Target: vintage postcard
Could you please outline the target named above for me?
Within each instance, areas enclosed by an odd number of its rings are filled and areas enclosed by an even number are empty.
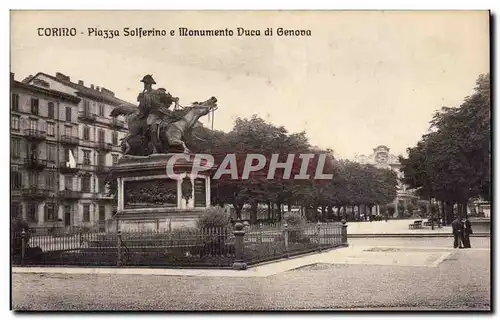
[[[10,12],[10,191],[11,309],[15,311],[171,311],[282,310],[491,311],[491,165],[490,11],[15,11]]]

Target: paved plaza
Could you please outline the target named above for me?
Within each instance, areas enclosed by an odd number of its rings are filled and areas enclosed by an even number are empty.
[[[379,309],[403,309],[486,310],[490,308],[490,238],[473,238],[472,249],[459,250],[451,248],[452,238],[417,238],[413,239],[351,239],[348,247],[262,265],[243,271],[221,270],[145,269],[100,269],[66,268],[52,269],[52,273],[31,268],[13,268],[13,309],[18,310],[250,310],[355,309],[373,308]]]
[[[452,233],[451,226],[443,226],[439,229],[436,223],[433,231],[430,226],[423,226],[422,229],[409,229],[408,226],[415,220],[426,220],[424,219],[396,219],[398,220],[379,221],[367,222],[369,221],[357,222],[348,222],[348,232],[349,236],[368,235],[387,235],[391,234],[406,235],[451,235]],[[482,225],[480,228],[476,227],[475,233],[482,234],[490,232],[489,229],[485,229]]]

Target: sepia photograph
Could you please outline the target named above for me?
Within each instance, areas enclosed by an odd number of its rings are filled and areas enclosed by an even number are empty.
[[[492,199],[491,12],[487,10],[436,11],[368,10],[268,10],[264,11],[130,10],[10,10],[10,142],[10,310],[14,312],[39,311],[456,311],[489,312],[493,311],[491,231]]]

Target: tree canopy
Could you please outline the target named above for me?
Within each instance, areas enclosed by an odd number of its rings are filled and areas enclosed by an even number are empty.
[[[473,197],[481,197],[488,201],[491,196],[491,149],[490,76],[486,75],[480,75],[476,82],[476,86],[473,94],[466,97],[461,105],[457,107],[444,107],[439,111],[435,113],[430,123],[430,133],[424,135],[415,147],[408,148],[408,156],[400,159],[405,177],[404,182],[413,188],[417,188],[421,196],[430,197],[452,204],[456,203],[463,204]]]

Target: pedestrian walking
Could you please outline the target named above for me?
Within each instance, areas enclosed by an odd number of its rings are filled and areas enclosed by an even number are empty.
[[[463,232],[463,224],[459,217],[457,216],[453,222],[451,223],[452,227],[452,231],[454,238],[454,245],[453,243],[454,248],[463,248],[462,244]]]
[[[465,219],[464,223],[463,240],[463,244],[464,248],[471,248],[470,240],[470,236],[473,232],[471,227],[471,223],[469,220],[468,216],[466,216]]]

